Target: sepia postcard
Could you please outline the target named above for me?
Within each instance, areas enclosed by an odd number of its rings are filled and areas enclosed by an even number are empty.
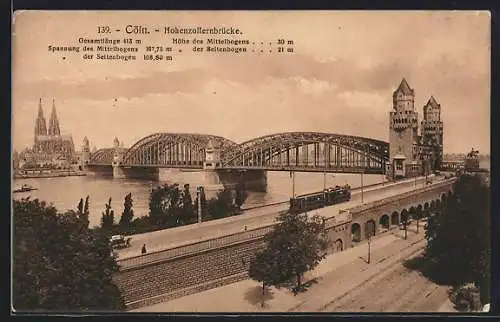
[[[490,12],[482,11],[26,11],[16,11],[12,18],[12,312],[159,312],[224,313],[301,312],[442,312],[487,312],[491,304],[490,231]]]

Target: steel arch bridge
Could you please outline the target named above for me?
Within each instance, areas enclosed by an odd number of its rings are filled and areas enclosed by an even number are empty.
[[[230,149],[238,145],[234,142],[219,136],[198,134],[178,133],[155,133],[144,138],[135,143],[125,154],[123,158],[122,165],[127,166],[146,166],[161,167],[184,168],[193,168],[198,169],[203,168],[207,148],[211,145],[218,150]]]
[[[245,170],[256,169],[274,171],[333,172],[381,174],[385,173],[386,163],[389,159],[389,144],[383,141],[362,137],[337,134],[314,132],[289,132],[263,136],[239,144],[219,136],[198,134],[174,133],[156,133],[143,138],[134,144],[131,148],[122,150],[121,166],[130,167],[154,167],[203,169],[207,149],[214,147],[218,154],[216,169],[228,169]],[[97,150],[91,157],[90,165],[112,165],[115,148]]]
[[[384,174],[386,163],[389,159],[389,144],[383,141],[367,138],[347,135],[313,132],[289,132],[268,135],[253,139],[222,151],[219,167],[225,169],[260,169],[274,171],[334,172]]]
[[[94,165],[111,165],[113,161],[115,150],[114,148],[101,148],[103,149],[99,149],[91,154],[89,164]]]

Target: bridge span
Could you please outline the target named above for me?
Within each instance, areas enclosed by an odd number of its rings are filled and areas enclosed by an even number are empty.
[[[155,133],[140,140],[128,149],[121,148],[116,140],[114,148],[100,149],[90,155],[86,166],[90,171],[107,172],[115,177],[126,177],[154,179],[158,177],[158,169],[167,168],[216,171],[218,178],[214,181],[237,181],[262,180],[266,171],[285,171],[384,174],[389,157],[389,144],[383,141],[362,137],[328,133],[312,132],[286,132],[259,137],[239,144],[219,136],[187,133]]]
[[[132,247],[119,253],[119,263],[122,269],[116,276],[116,280],[130,309],[152,304],[199,290],[200,285],[218,285],[224,281],[245,278],[249,263],[257,250],[263,246],[263,236],[272,229],[278,212],[288,209],[285,203],[248,211],[243,215],[139,235],[132,236]],[[434,177],[434,183],[426,185],[425,178],[414,179],[372,187],[364,192],[363,201],[360,192],[354,193],[352,201],[308,212],[322,216],[326,221],[330,242],[329,252],[341,251],[354,245],[364,239],[370,234],[377,234],[398,227],[402,216],[410,216],[420,210],[425,215],[432,211],[451,193],[452,185],[456,178],[446,179],[442,177]],[[146,242],[150,253],[138,256],[141,247]],[[151,294],[151,285],[155,285],[155,290]]]

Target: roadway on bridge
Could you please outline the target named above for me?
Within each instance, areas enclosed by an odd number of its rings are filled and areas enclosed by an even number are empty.
[[[163,250],[204,240],[223,236],[244,231],[245,227],[249,230],[265,226],[273,223],[279,212],[288,209],[288,204],[285,203],[248,210],[241,215],[206,222],[199,224],[195,224],[142,234],[133,235],[130,247],[118,251],[119,259],[123,259],[135,256],[140,255],[142,245],[145,244],[148,252]],[[368,203],[388,197],[422,188],[425,182],[425,178],[419,178],[400,182],[374,186],[363,191],[363,199],[364,203]],[[345,220],[339,216],[339,211],[355,207],[361,204],[361,191],[354,191],[351,201],[313,211],[309,214],[317,214],[326,217],[326,218],[335,216],[339,222]],[[437,177],[435,182],[443,178]]]

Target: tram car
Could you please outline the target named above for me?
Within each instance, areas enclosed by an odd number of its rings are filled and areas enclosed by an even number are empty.
[[[338,186],[326,189],[324,191],[316,193],[301,195],[290,199],[290,213],[299,213],[316,209],[331,205],[349,201],[351,200],[351,188],[348,184],[342,187]]]

